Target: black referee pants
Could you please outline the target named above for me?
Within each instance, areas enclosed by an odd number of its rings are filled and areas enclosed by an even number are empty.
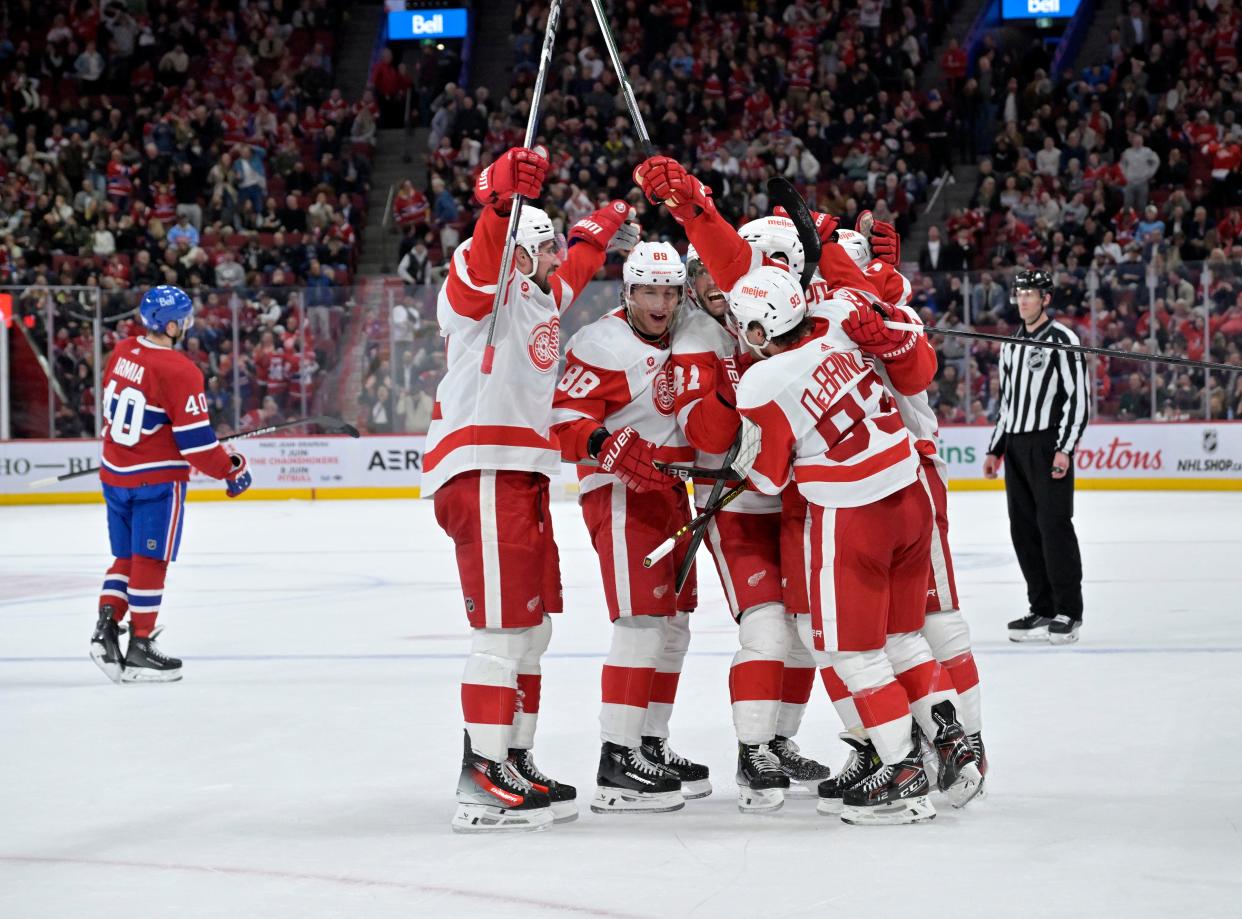
[[[1005,439],[1004,468],[1011,537],[1027,586],[1031,613],[1047,618],[1063,614],[1080,622],[1083,614],[1081,556],[1073,524],[1074,472],[1072,463],[1066,477],[1059,480],[1051,478],[1051,467],[1056,448],[1057,431],[1048,430],[1025,434],[1008,434]]]

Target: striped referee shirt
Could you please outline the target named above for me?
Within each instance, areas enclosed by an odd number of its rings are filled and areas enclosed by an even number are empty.
[[[1000,412],[988,448],[989,454],[1003,455],[1007,435],[1055,429],[1057,433],[1057,450],[1069,454],[1074,450],[1087,425],[1090,392],[1084,357],[1079,353],[1006,343],[1002,347],[1000,363]],[[1081,342],[1075,333],[1058,321],[1048,320],[1031,333],[1022,325],[1015,337],[1077,345]]]

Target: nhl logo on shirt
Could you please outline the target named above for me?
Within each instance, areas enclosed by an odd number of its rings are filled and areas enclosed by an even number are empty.
[[[672,415],[674,407],[674,389],[671,365],[665,364],[661,371],[653,378],[652,387],[653,402],[658,412],[663,415]]]
[[[146,542],[147,550],[155,550],[157,547],[157,541],[154,539],[148,539]]]
[[[1027,362],[1028,368],[1032,371],[1040,371],[1045,367],[1047,360],[1047,352],[1043,349],[1032,349],[1027,358]]]
[[[528,338],[528,355],[536,369],[544,374],[550,371],[556,366],[560,356],[559,320],[556,316],[547,322],[541,323],[533,328]]]

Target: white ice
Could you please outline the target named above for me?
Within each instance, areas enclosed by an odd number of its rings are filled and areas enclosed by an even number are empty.
[[[0,508],[0,878],[0,915],[6,919],[138,916],[212,917],[671,916],[1236,917],[1242,914],[1242,717],[1242,494],[1079,493],[1076,515],[1086,567],[1086,624],[1077,648],[1025,647],[1006,641],[1005,621],[1025,611],[1000,493],[952,495],[953,547],[982,677],[990,795],[959,813],[944,805],[932,824],[860,829],[815,814],[813,800],[793,800],[775,817],[741,816],[736,809],[726,672],[736,638],[712,570],[702,572],[703,596],[673,724],[674,746],[712,766],[715,793],[676,814],[644,817],[593,816],[541,833],[479,839],[449,832],[461,739],[457,690],[465,631],[450,545],[434,523],[430,501],[192,504],[165,596],[163,647],[186,658],[184,682],[159,686],[112,686],[86,657],[107,547],[101,506]],[[598,676],[609,636],[596,563],[575,504],[555,506],[568,609],[555,623],[536,749],[541,766],[590,794],[597,752]],[[819,685],[800,738],[805,751],[838,765],[844,756],[835,715]]]

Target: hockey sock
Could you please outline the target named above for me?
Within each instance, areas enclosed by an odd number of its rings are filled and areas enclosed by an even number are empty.
[[[969,627],[960,611],[952,610],[940,613],[928,614],[924,627],[924,634],[936,658],[947,672],[959,697],[958,716],[966,733],[971,734],[981,731],[981,695],[979,673],[971,650]]]
[[[665,618],[650,616],[622,617],[613,622],[611,647],[602,674],[601,737],[603,741],[619,744],[627,748],[640,746],[658,658],[664,645]]]
[[[669,734],[669,725],[683,663],[690,640],[689,612],[677,612],[674,616],[666,618],[664,629],[664,645],[656,661],[647,711],[642,730],[642,736],[667,738]]]
[[[533,749],[541,695],[541,657],[548,647],[552,631],[551,616],[545,615],[541,624],[531,630],[530,646],[519,661],[516,679],[517,696],[511,747],[521,749]]]
[[[814,683],[815,661],[798,633],[797,617],[785,615],[788,640],[785,657],[776,734],[785,737],[794,737],[799,730]]]
[[[744,612],[739,623],[739,639],[741,646],[734,656],[729,675],[729,686],[733,720],[738,740],[746,745],[770,742],[778,731],[778,716],[781,709],[782,680],[785,669],[784,661],[790,636],[785,621],[788,617],[779,603],[767,603]]]
[[[133,635],[140,638],[148,638],[154,628],[160,607],[167,570],[167,562],[142,556],[136,556],[132,558],[130,576],[127,591]]]
[[[895,678],[890,660],[882,650],[831,652],[833,668],[852,694],[861,721],[883,762],[890,765],[898,763],[908,755],[911,749],[911,711],[905,691]]]
[[[862,731],[863,723],[856,704],[851,693],[832,667],[823,667],[820,672],[822,681],[832,703],[846,730],[857,734]]]
[[[131,571],[131,558],[115,558],[105,576],[99,600],[100,609],[105,605],[113,607],[112,619],[116,622],[122,622],[129,607],[128,590]]]
[[[519,662],[532,644],[534,628],[520,629],[472,629],[472,649],[467,659],[462,679],[461,694],[464,719],[474,752],[490,760],[503,762],[508,756],[518,698],[517,677]]]
[[[957,709],[959,701],[948,674],[934,658],[924,636],[919,631],[889,635],[885,645],[885,653],[889,659],[898,680],[905,691],[913,716],[928,739],[932,741],[936,737],[938,726],[931,713],[932,706],[948,698]]]

